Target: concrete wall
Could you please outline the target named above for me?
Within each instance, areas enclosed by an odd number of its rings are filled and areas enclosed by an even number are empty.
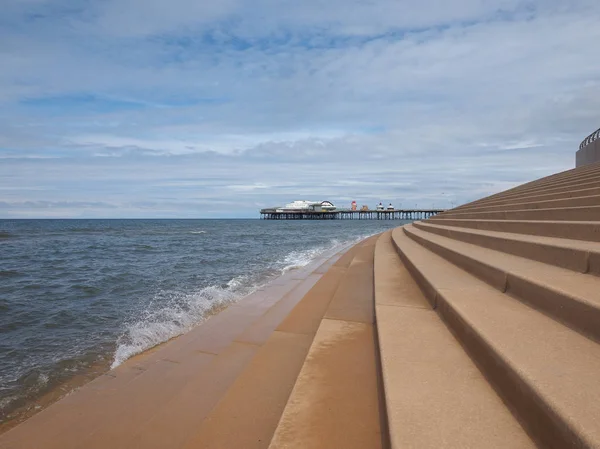
[[[600,139],[598,139],[593,142],[589,144],[576,152],[576,167],[579,167],[596,162],[600,162]]]

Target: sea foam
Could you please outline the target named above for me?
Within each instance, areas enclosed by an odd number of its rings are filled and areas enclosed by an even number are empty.
[[[269,270],[273,274],[266,280],[258,274],[233,277],[225,286],[211,285],[193,293],[171,292],[160,292],[154,299],[139,315],[137,320],[127,323],[124,331],[118,339],[113,361],[111,368],[115,368],[131,357],[155,346],[187,332],[217,311],[257,290],[276,277],[294,269],[302,268],[320,256],[332,254],[360,241],[364,236],[344,242],[334,239],[324,245],[304,250],[295,250],[273,263]]]
[[[125,332],[117,339],[117,346],[111,368],[114,368],[131,357],[188,331],[197,324],[217,310],[234,301],[245,294],[250,294],[253,288],[243,288],[243,279],[233,278],[225,287],[217,286],[209,286],[193,293],[169,292],[160,292],[139,316],[136,321],[127,324]]]

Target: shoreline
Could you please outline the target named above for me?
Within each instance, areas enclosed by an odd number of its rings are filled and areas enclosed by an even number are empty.
[[[38,396],[29,400],[25,399],[23,404],[11,409],[6,413],[7,418],[0,422],[0,436],[13,428],[26,421],[40,412],[86,385],[102,375],[110,371],[110,360],[105,360],[100,362],[93,364],[85,370],[74,374],[74,375],[50,387]]]
[[[114,360],[110,357],[92,364],[87,368],[52,386],[39,395],[8,411],[6,419],[0,422],[0,436],[4,434],[57,403],[104,376],[110,376],[110,373],[121,368],[143,364],[144,360],[148,358],[161,349],[193,332],[224,311],[241,303],[255,296],[261,296],[276,287],[285,290],[296,283],[297,279],[307,272],[311,272],[318,269],[329,262],[333,263],[344,253],[349,249],[370,237],[369,236],[347,243],[340,247],[327,250],[320,254],[304,266],[288,269],[259,287],[254,291],[227,304],[219,304],[209,310],[203,320],[187,331],[133,355],[115,367],[111,367]]]

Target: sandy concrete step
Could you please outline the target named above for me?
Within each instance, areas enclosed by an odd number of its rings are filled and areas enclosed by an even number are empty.
[[[374,247],[379,236],[374,236],[362,242],[355,256],[329,305],[325,314],[325,318],[338,320],[353,321],[368,323],[374,323],[373,288],[373,281]]]
[[[561,182],[562,180],[571,178],[580,174],[586,174],[598,171],[598,167],[581,167],[554,174],[546,177],[537,179],[514,187],[478,200],[472,202],[473,204],[504,196],[508,196],[523,189],[529,189],[553,183]]]
[[[187,449],[230,448],[260,449],[268,447],[304,362],[316,331],[315,321],[320,321],[342,280],[346,277],[351,263],[362,249],[357,245],[342,256],[308,292],[304,292],[293,308],[287,307],[272,308],[264,319],[245,331],[236,341],[251,343],[265,342],[254,357],[207,417],[189,430],[183,448]],[[149,423],[149,429],[170,417],[166,415],[157,417],[156,423]],[[153,440],[147,437],[138,447],[144,447]]]
[[[452,334],[440,319],[402,263],[392,242],[390,230],[378,240],[375,252],[375,292],[377,324],[390,437],[392,448],[515,448],[534,448],[535,446]]]
[[[560,181],[566,179],[572,178],[580,174],[586,174],[597,173],[600,169],[600,164],[595,164],[595,167],[582,167],[569,170],[529,182],[495,194],[486,197],[458,207],[462,207],[485,203],[491,201],[495,201],[503,197],[509,197],[515,193],[519,194],[519,192],[536,187],[536,186],[549,188],[546,184]]]
[[[600,281],[597,277],[573,272],[565,269],[455,240],[418,229],[411,225],[407,225],[403,229],[408,236],[425,247],[481,279],[502,292],[506,292],[593,339],[600,341]]]
[[[596,195],[600,195],[600,187],[593,187],[591,188],[579,189],[556,193],[542,193],[520,196],[518,201],[528,202],[564,199]],[[499,199],[489,201],[481,202],[475,205],[468,204],[463,206],[460,206],[453,210],[456,210],[464,211],[478,208],[481,206],[511,205],[516,201],[512,199]]]
[[[512,210],[508,211],[475,212],[467,211],[464,212],[452,211],[437,215],[438,218],[467,219],[486,219],[527,220],[548,220],[555,221],[559,220],[578,221],[600,221],[600,206],[583,206],[581,207],[565,207],[557,208],[535,209]]]
[[[412,225],[418,229],[453,239],[518,256],[557,266],[578,272],[600,275],[600,242],[593,242],[532,235],[525,235],[506,232],[486,231],[451,226],[447,226],[426,222],[416,222]]]
[[[243,371],[205,419],[188,429],[186,443],[178,447],[191,448],[267,448],[269,443],[311,344],[313,336],[275,331],[258,351]],[[146,447],[147,438],[134,447]],[[166,447],[156,444],[150,447]],[[158,431],[157,435],[166,434]]]
[[[582,167],[576,168],[535,180],[517,187],[511,190],[536,188],[562,184],[575,180],[585,180],[598,175],[600,172],[600,167],[597,165],[588,168],[586,167]]]
[[[444,219],[440,217],[433,217],[427,220],[427,223],[456,227],[460,227],[493,231],[553,237],[594,242],[600,242],[600,222],[590,221],[552,221],[530,220],[490,220],[468,219],[454,219],[450,218]]]
[[[526,194],[519,197],[519,201],[528,202],[538,201],[555,200],[585,196],[600,195],[600,187],[592,187],[592,188],[572,190],[569,190],[565,192],[551,193],[542,193]],[[493,206],[505,204],[511,204],[515,201],[511,199],[499,199],[478,203],[477,205],[471,206],[466,204],[455,209],[463,211],[473,208],[477,208],[481,206]]]
[[[333,447],[348,448],[382,448],[380,425],[375,350],[373,328],[371,324],[340,320],[323,319],[309,353],[271,443],[270,448],[300,448],[304,449]]]
[[[582,189],[600,187],[600,175],[596,176],[583,180],[578,180],[567,183],[563,183],[558,185],[538,186],[534,188],[526,187],[526,185],[519,186],[513,189],[506,191],[460,206],[456,209],[481,205],[492,202],[502,200],[514,200],[524,196],[528,196],[540,194],[557,194]]]
[[[574,180],[585,180],[598,175],[600,171],[597,165],[588,169],[576,168],[569,171],[550,176],[533,181],[531,184],[524,186],[527,187],[538,187],[562,184]]]
[[[560,172],[541,178],[531,181],[523,185],[536,185],[542,183],[558,181],[567,178],[571,178],[574,176],[590,173],[597,172],[600,170],[600,164],[592,164],[587,166],[574,168]]]
[[[429,286],[438,312],[509,406],[541,447],[554,448],[600,448],[600,442],[600,345],[513,298],[498,291],[412,240],[400,228],[393,231],[393,239],[403,260],[411,273],[417,273]]]
[[[496,198],[517,198],[526,195],[541,193],[558,193],[577,189],[598,187],[600,184],[600,175],[595,174],[585,178],[579,178],[567,180],[556,184],[538,185],[530,187],[524,186],[520,186],[513,191],[500,193]]]
[[[382,234],[376,245],[374,257],[375,295],[375,301],[377,306],[385,305],[389,306],[410,307],[420,309],[434,310],[433,303],[429,304],[427,296],[422,293],[421,288],[416,282],[412,275],[408,272],[399,257],[395,247],[392,241],[392,232],[391,230]]]
[[[514,210],[537,209],[557,208],[568,207],[595,206],[600,205],[600,195],[591,195],[587,196],[573,197],[568,198],[556,199],[525,201],[525,202],[520,198],[506,204],[481,205],[465,209],[461,209],[461,212],[506,211]]]
[[[274,448],[375,448],[382,447],[381,421],[378,385],[377,359],[372,311],[367,311],[365,305],[373,306],[373,258],[375,238],[362,244],[329,304],[325,316],[320,323],[316,335],[269,447]],[[366,288],[356,283],[356,278],[363,282],[371,281]]]

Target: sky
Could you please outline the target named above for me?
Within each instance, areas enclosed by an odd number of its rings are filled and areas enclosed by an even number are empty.
[[[397,207],[450,208],[549,174],[573,168],[578,143],[600,126],[600,59],[598,55],[600,4],[597,0],[251,0],[100,0],[2,0],[0,19],[0,218],[215,218],[258,217],[258,210],[300,199],[333,201],[336,205],[392,203]]]

